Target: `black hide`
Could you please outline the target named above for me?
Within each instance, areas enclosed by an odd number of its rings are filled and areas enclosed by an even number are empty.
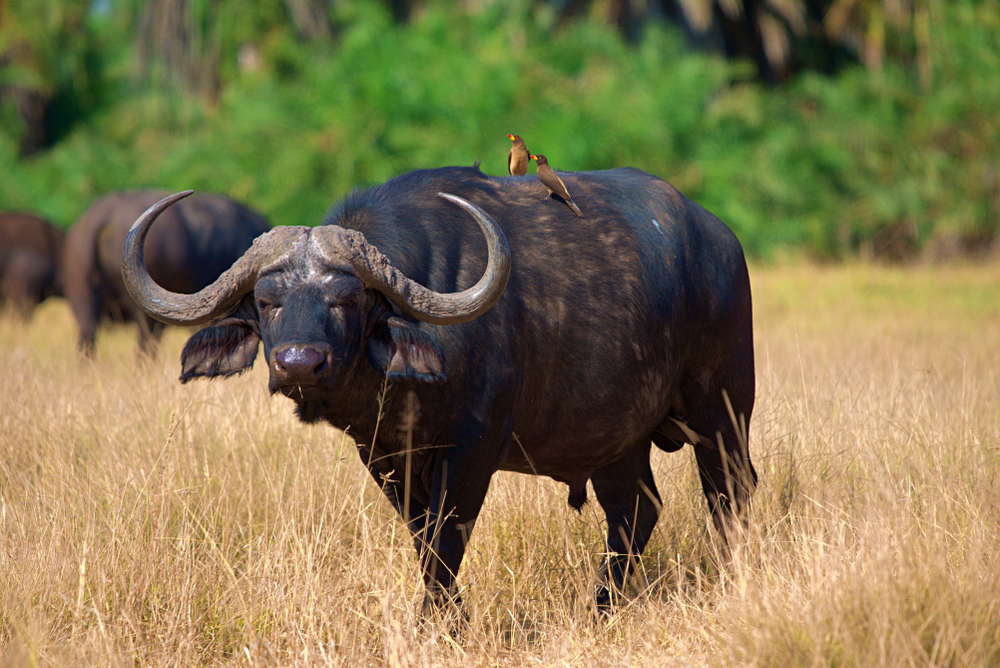
[[[271,371],[271,390],[292,397],[303,420],[324,420],[354,436],[362,459],[399,513],[407,512],[432,602],[453,597],[455,576],[494,472],[501,470],[548,476],[568,484],[573,507],[584,504],[588,479],[607,517],[609,558],[602,569],[610,585],[599,590],[598,602],[605,606],[625,584],[632,556],[641,554],[661,509],[649,462],[651,442],[670,452],[693,442],[706,498],[722,533],[746,506],[756,479],[744,441],[755,399],[750,285],[741,245],[724,223],[663,181],[635,169],[560,174],[587,218],[550,199],[535,176],[492,178],[473,168],[447,168],[406,173],[382,185],[350,195],[332,210],[325,223],[358,230],[408,276],[439,293],[469,288],[482,275],[486,261],[485,240],[469,214],[436,196],[440,191],[465,198],[490,214],[505,232],[514,265],[505,293],[487,314],[460,325],[432,326],[401,316],[381,294],[365,288],[355,277],[313,266],[304,253],[290,255],[283,269],[262,277],[234,316],[193,336],[184,353],[184,380],[199,376],[228,375],[250,365],[258,335]]]

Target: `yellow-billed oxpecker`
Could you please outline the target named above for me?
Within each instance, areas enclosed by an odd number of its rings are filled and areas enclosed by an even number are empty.
[[[507,136],[513,143],[508,156],[508,167],[509,173],[513,176],[524,176],[527,172],[530,155],[522,138],[518,135],[508,134]]]
[[[530,158],[536,160],[537,164],[537,174],[539,179],[548,190],[549,194],[545,199],[548,199],[554,194],[560,197],[580,218],[584,217],[582,213],[571,197],[564,183],[553,169],[549,165],[546,156],[542,155],[531,155]]]

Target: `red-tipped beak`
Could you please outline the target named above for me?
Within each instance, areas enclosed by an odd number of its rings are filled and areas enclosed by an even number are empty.
[[[535,155],[531,155],[530,158],[537,161],[538,157]]]
[[[512,141],[514,141],[514,136],[511,134],[507,134],[508,138]]]

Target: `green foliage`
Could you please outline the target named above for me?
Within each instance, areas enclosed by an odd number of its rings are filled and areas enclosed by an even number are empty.
[[[74,87],[78,96],[86,95],[87,81],[93,73],[91,68],[94,45],[90,39],[90,34],[85,28],[89,3],[78,1],[54,3],[41,3],[28,0],[6,0],[0,7],[0,53],[9,61],[3,69],[2,83],[21,85],[45,94],[52,94],[60,86]]]
[[[0,114],[0,132],[19,140],[27,133],[37,134],[40,141],[53,144],[66,134],[75,119],[84,117],[96,108],[101,101],[101,85],[102,54],[88,25],[89,1],[69,0],[61,2],[36,2],[32,0],[7,0],[0,3],[0,100],[4,107]],[[4,94],[11,87],[17,88],[38,100],[47,107],[44,120],[38,113],[32,121],[39,125],[31,129],[23,116],[19,116]]]
[[[930,3],[932,78],[926,83],[908,63],[887,62],[881,72],[851,67],[833,78],[808,73],[777,90],[750,82],[751,67],[689,52],[673,29],[651,25],[639,44],[627,45],[612,27],[582,19],[553,29],[546,7],[525,1],[487,3],[472,12],[447,4],[431,4],[406,25],[396,25],[382,3],[341,2],[333,9],[334,41],[306,44],[275,17],[281,3],[258,3],[258,12],[215,22],[225,28],[224,87],[217,104],[132,83],[128,44],[106,25],[105,103],[51,150],[30,160],[18,159],[14,134],[0,130],[0,209],[34,209],[68,225],[98,196],[110,190],[147,186],[217,191],[244,201],[266,213],[275,224],[317,224],[330,204],[353,188],[385,180],[405,170],[480,161],[487,174],[506,175],[507,132],[522,134],[532,152],[545,153],[557,169],[580,170],[632,165],[667,179],[732,226],[753,256],[766,256],[781,248],[801,249],[821,257],[839,257],[869,246],[888,228],[911,230],[914,247],[942,234],[980,241],[1000,235],[1000,143],[995,110],[999,108],[1000,26],[995,2]],[[235,53],[245,43],[259,51],[261,67],[239,71]],[[214,11],[221,17],[237,5],[219,4]]]

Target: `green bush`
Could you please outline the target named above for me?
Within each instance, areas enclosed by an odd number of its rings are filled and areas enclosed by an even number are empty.
[[[822,258],[842,257],[877,243],[885,230],[904,229],[914,249],[938,234],[983,241],[1000,234],[1000,151],[996,109],[1000,109],[1000,22],[994,4],[963,0],[932,4],[931,83],[922,85],[912,66],[889,61],[881,73],[850,67],[833,77],[807,73],[777,89],[753,83],[751,66],[689,52],[679,34],[666,27],[650,26],[639,44],[628,45],[612,27],[582,19],[553,29],[547,12],[528,2],[488,3],[475,12],[433,4],[406,25],[395,24],[382,4],[347,2],[336,5],[336,39],[327,43],[302,43],[289,29],[247,30],[262,55],[261,69],[240,73],[234,62],[224,61],[226,83],[216,104],[134,82],[126,65],[132,53],[121,44],[103,71],[109,99],[49,151],[31,159],[17,159],[16,137],[0,132],[0,209],[34,209],[68,225],[101,193],[140,186],[218,191],[244,201],[266,213],[275,224],[317,224],[330,204],[355,187],[382,181],[409,169],[481,162],[486,173],[506,174],[507,132],[521,133],[531,151],[546,154],[557,169],[580,170],[632,165],[667,179],[729,223],[753,256],[766,257],[781,249],[797,249]]]

